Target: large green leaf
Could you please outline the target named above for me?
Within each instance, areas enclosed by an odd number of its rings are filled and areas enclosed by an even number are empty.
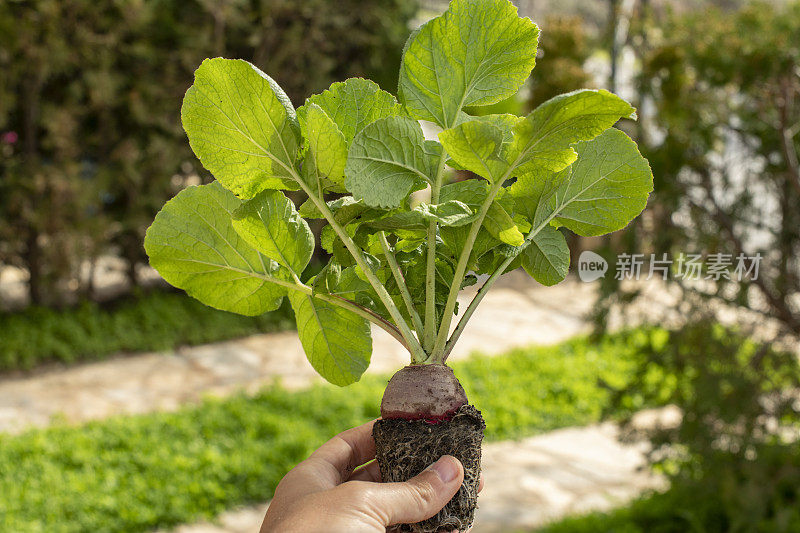
[[[307,140],[312,162],[318,175],[326,177],[335,184],[344,185],[344,170],[347,158],[347,145],[343,134],[334,122],[320,106],[310,102],[307,106],[306,116],[303,126],[303,135]]]
[[[557,216],[556,221],[578,234],[585,236],[601,235],[621,229],[642,212],[646,205],[649,194],[653,189],[653,176],[647,160],[640,154],[635,143],[620,130],[611,129],[592,140],[576,144],[578,160],[571,168],[571,175],[568,181],[562,183],[549,202]]]
[[[457,127],[439,132],[439,138],[443,146],[454,161],[463,169],[469,170],[485,178],[491,182],[495,182],[503,177],[509,166],[501,157],[501,151],[503,147],[504,133],[501,128],[487,121],[473,120],[461,124]]]
[[[520,175],[515,182],[507,190],[515,202],[514,212],[526,216],[533,225],[538,225],[552,213],[553,206],[547,203],[557,189],[569,179],[572,168],[568,167],[557,172],[544,169]]]
[[[360,78],[353,78],[332,84],[330,88],[317,95],[312,95],[298,111],[298,117],[301,124],[305,123],[310,104],[316,104],[332,119],[344,136],[348,147],[356,134],[369,124],[381,118],[399,115],[402,109],[393,95],[383,90],[373,81]]]
[[[552,226],[547,225],[541,229],[522,253],[522,265],[526,272],[543,285],[552,286],[564,280],[568,272],[570,257],[569,247],[563,234]]]
[[[323,378],[336,385],[345,386],[359,380],[369,364],[372,351],[372,341],[369,323],[363,318],[349,311],[328,303],[304,293],[293,291],[288,296],[295,314],[299,337],[308,359],[314,368]]]
[[[313,254],[315,242],[308,224],[299,215],[292,202],[280,191],[267,190],[260,193],[254,198],[246,202],[235,211],[232,224],[236,232],[251,246],[266,256],[298,275],[302,273]]]
[[[269,281],[270,278],[284,278],[286,273],[273,261],[254,250],[237,234],[231,223],[232,214],[241,204],[240,200],[216,182],[208,185],[187,188],[167,203],[157,215],[146,235],[144,245],[151,264],[167,282],[186,291],[189,295],[212,307],[245,315],[255,316],[277,308],[286,292],[284,288]]]
[[[492,104],[515,94],[528,77],[535,63],[539,29],[530,19],[517,17],[517,8],[507,0],[454,0],[444,14],[428,22],[410,37],[403,55],[398,91],[400,99],[415,118],[433,121],[445,129],[453,127],[463,106]]]
[[[557,171],[566,167],[576,160],[576,155],[571,146],[574,142],[590,140],[615,124],[619,119],[624,117],[635,118],[635,109],[615,94],[602,90],[580,90],[557,96],[543,103],[524,119],[518,122],[514,128],[514,138],[508,151],[509,162],[514,164],[517,174],[544,169]]]
[[[297,154],[299,133],[294,110],[285,94],[273,80],[246,61],[216,58],[205,60],[195,73],[195,81],[186,93],[181,111],[182,121],[192,148],[205,167],[227,188],[240,197],[247,199],[266,189],[297,189],[290,177]]]
[[[363,199],[366,204],[373,207],[392,208],[400,206],[410,193],[425,186],[434,165],[433,155],[426,150],[422,130],[418,122],[406,117],[397,116],[380,119],[368,125],[356,135],[350,148],[345,173],[345,187],[358,199]]]

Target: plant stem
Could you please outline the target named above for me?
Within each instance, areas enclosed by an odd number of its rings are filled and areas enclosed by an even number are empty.
[[[423,361],[427,359],[427,355],[388,293],[365,259],[360,249],[336,220],[334,216],[323,199],[318,197],[292,168],[294,178],[320,211],[342,241],[358,265],[362,270],[383,304],[387,309],[405,341],[405,345],[411,354],[412,362]]]
[[[437,226],[436,221],[432,220],[428,224],[427,241],[425,308],[425,320],[423,338],[423,347],[427,353],[431,353],[437,336],[437,322],[435,302],[436,271],[435,267]],[[431,204],[438,204],[446,158],[446,153],[443,147],[440,157],[434,182],[431,188]]]
[[[442,364],[446,361],[468,322],[485,295],[488,291],[511,263],[519,254],[506,258],[503,262],[490,276],[478,291],[463,314],[456,327],[446,344],[441,358]],[[524,242],[521,246],[520,253],[526,248],[537,234],[556,216],[556,211],[536,227],[531,229]]]
[[[414,327],[417,332],[418,336],[424,331],[422,321],[415,307],[403,275],[395,256],[390,247],[384,231],[380,231],[378,234],[379,241],[386,257],[396,283],[400,291],[408,312],[412,319]]]
[[[504,180],[502,179],[493,184],[486,199],[481,206],[478,217],[472,224],[463,249],[460,255],[456,268],[434,347],[432,353],[434,361],[442,362],[444,357],[444,349],[449,335],[449,331],[458,297],[475,240],[482,225],[484,219],[496,195],[502,186]]]
[[[272,283],[279,285],[288,289],[302,292],[310,296],[343,308],[352,312],[379,326],[396,339],[407,349],[410,349],[400,331],[396,326],[373,311],[338,295],[315,292],[313,288],[303,283],[294,275],[294,282],[292,282],[259,273],[258,272],[240,269],[231,266],[227,266],[228,269]]]
[[[270,156],[276,162],[286,170],[314,203],[337,234],[366,276],[375,291],[395,322],[403,340],[402,344],[410,351],[412,362],[427,359],[427,355],[398,310],[385,288],[365,260],[360,249],[337,221],[325,202],[319,177],[315,175],[317,186],[321,193],[317,196],[298,173],[294,166],[288,165],[281,160]],[[281,137],[281,144],[287,159],[291,159],[289,152]],[[368,310],[352,304],[366,312]],[[339,300],[348,301],[340,297]],[[268,150],[263,151],[269,155]]]
[[[394,338],[404,347],[410,352],[410,349],[398,328],[375,312],[341,296],[322,293],[313,293],[313,290],[309,295],[311,296],[348,310],[364,318],[380,327]]]

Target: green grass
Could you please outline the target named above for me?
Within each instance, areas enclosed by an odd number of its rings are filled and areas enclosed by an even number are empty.
[[[679,533],[695,531],[707,531],[704,529],[693,529],[691,523],[685,519],[680,517],[681,509],[671,506],[677,502],[670,501],[669,495],[659,494],[655,494],[636,500],[626,507],[604,513],[598,512],[576,517],[569,517],[534,531],[538,533]]]
[[[20,312],[0,314],[0,371],[31,369],[40,364],[51,362],[72,363],[80,361],[97,360],[119,352],[168,350],[183,345],[193,345],[230,339],[257,333],[294,328],[294,322],[288,304],[274,312],[257,317],[245,317],[209,308],[182,293],[154,291],[106,305],[85,303],[76,308],[61,310],[33,307]]]
[[[643,496],[625,507],[607,512],[598,512],[576,517],[570,517],[536,530],[539,533],[724,533],[732,532],[775,533],[787,533],[800,531],[800,512],[795,499],[788,497],[773,509],[758,508],[749,510],[745,505],[736,509],[728,507],[718,492],[703,491],[694,486],[678,485],[673,486],[664,493],[654,493]],[[800,452],[788,456],[784,453],[784,460],[798,462]],[[787,495],[798,490],[795,486],[786,488]],[[760,501],[759,494],[751,498],[756,502]],[[758,492],[759,487],[751,487]]]
[[[208,401],[176,412],[114,418],[77,427],[56,427],[31,431],[18,436],[0,436],[0,532],[144,531],[212,517],[236,505],[266,501],[284,473],[322,442],[342,430],[377,416],[379,403],[387,377],[368,376],[347,390],[321,384],[295,393],[273,386],[250,398],[242,396]],[[492,358],[477,356],[453,366],[475,405],[481,409],[487,421],[487,440],[495,440],[534,434],[563,426],[584,424],[599,420],[610,396],[597,380],[622,385],[634,373],[638,343],[661,332],[638,331],[606,337],[595,345],[581,338],[553,347],[518,350]]]

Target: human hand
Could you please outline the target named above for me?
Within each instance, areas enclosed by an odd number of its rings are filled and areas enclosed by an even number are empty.
[[[331,439],[288,473],[279,483],[262,525],[261,533],[369,532],[385,533],[388,526],[425,520],[436,514],[457,492],[463,480],[464,472],[461,463],[452,456],[444,456],[417,476],[404,483],[380,483],[380,472],[375,458],[375,447],[372,435],[373,421],[344,432]]]

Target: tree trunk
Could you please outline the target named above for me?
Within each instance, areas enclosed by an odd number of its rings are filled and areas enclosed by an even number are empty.
[[[28,285],[31,304],[40,305],[44,303],[43,278],[41,268],[41,250],[38,244],[38,233],[31,229],[26,242],[26,249],[23,258],[26,267],[29,273]]]

